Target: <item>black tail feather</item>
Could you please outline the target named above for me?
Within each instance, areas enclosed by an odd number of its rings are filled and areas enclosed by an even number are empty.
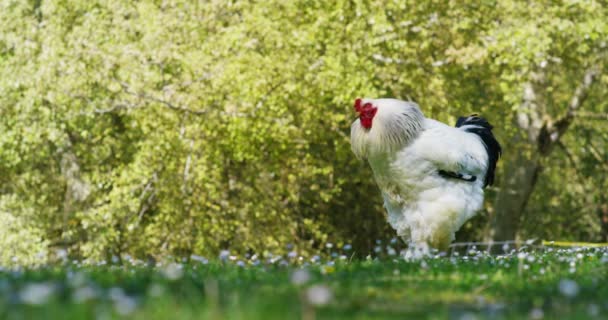
[[[456,123],[456,127],[468,126],[465,131],[477,134],[482,140],[488,155],[488,167],[485,178],[484,187],[492,185],[494,181],[496,164],[502,153],[501,146],[492,133],[492,125],[485,119],[475,114],[468,117],[459,117]]]

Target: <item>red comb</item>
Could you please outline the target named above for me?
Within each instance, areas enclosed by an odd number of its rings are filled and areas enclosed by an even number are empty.
[[[354,107],[357,112],[361,112],[362,111],[362,107],[361,104],[362,100],[361,98],[357,98],[355,101]]]

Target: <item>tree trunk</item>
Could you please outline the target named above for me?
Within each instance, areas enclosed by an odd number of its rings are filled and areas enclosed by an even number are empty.
[[[535,83],[525,83],[523,93],[523,100],[513,124],[520,129],[519,134],[515,136],[515,143],[511,143],[511,149],[505,152],[508,156],[505,161],[500,189],[495,201],[495,212],[488,237],[497,241],[516,240],[520,222],[541,170],[541,161],[550,155],[555,146],[573,122],[575,114],[586,99],[591,86],[595,81],[600,71],[599,66],[593,66],[585,72],[582,82],[575,91],[564,115],[559,118],[554,119],[546,112],[547,108],[543,99],[537,95],[538,88],[543,86],[541,76],[537,78]]]
[[[529,156],[522,152],[517,152],[507,160],[499,192],[496,197],[494,218],[492,222],[492,227],[490,238],[499,241],[513,240],[516,238],[519,224],[526,206],[535,186],[538,175],[541,169],[540,158],[537,154]]]

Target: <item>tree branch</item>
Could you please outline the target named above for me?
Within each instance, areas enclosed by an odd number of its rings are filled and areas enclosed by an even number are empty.
[[[591,141],[589,141],[588,145],[590,153],[592,154],[595,159],[604,169],[604,170],[608,170],[608,161],[607,163],[605,159],[602,159],[602,155],[601,155],[599,150],[595,147]]]
[[[571,163],[574,168],[577,173],[578,171],[578,164],[573,155],[568,149],[561,141],[557,141],[556,144],[559,146],[566,156]]]
[[[94,108],[93,113],[98,114],[102,114],[113,113],[117,111],[129,109],[135,109],[139,107],[135,105],[127,103],[119,103],[107,109],[95,109]]]
[[[156,170],[148,181],[143,189],[139,199],[140,207],[137,215],[138,215],[137,223],[139,223],[144,215],[148,210],[151,206],[152,202],[156,195],[156,191],[154,185],[157,181],[158,177],[158,173]],[[148,196],[146,195],[151,194]]]
[[[255,105],[255,110],[260,109],[264,104],[273,92],[281,86],[286,81],[280,81],[275,84],[271,86],[268,90]]]
[[[576,111],[575,113],[574,111],[574,116],[580,118],[585,118],[591,120],[608,120],[608,113],[597,113],[581,111]]]
[[[150,95],[143,93],[138,93],[132,90],[129,85],[124,82],[117,80],[125,92],[133,96],[146,100],[159,103],[172,110],[191,114],[198,115],[203,115],[208,113],[208,110],[193,110],[186,107],[176,105],[170,102]]]
[[[592,86],[600,74],[600,67],[596,65],[586,71],[582,83],[577,87],[569,104],[566,114],[556,121],[551,132],[551,140],[555,141],[561,137],[572,123],[577,111],[585,101]]]
[[[100,109],[96,108],[91,111],[93,112],[88,112],[82,111],[77,114],[80,115],[103,114],[118,112],[117,111],[129,109],[134,109],[139,108],[139,106],[125,102],[120,101],[111,107],[106,109]],[[63,92],[71,98],[80,100],[84,101],[88,105],[94,105],[95,103],[88,97],[84,95],[80,94],[74,94],[68,91]],[[112,102],[116,102],[113,99]]]
[[[544,123],[539,133],[537,142],[540,153],[546,155],[550,153],[556,143],[563,135],[565,133],[572,123],[578,110],[588,97],[588,93],[600,74],[600,68],[598,65],[594,65],[585,72],[582,83],[577,87],[571,99],[567,109],[566,114],[553,123],[549,122]]]

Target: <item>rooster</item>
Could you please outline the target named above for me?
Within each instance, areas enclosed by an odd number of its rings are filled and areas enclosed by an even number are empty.
[[[357,157],[368,161],[383,197],[389,223],[409,246],[405,254],[406,258],[415,258],[429,254],[432,249],[445,251],[454,239],[456,231],[483,206],[483,189],[493,183],[496,165],[502,151],[500,145],[491,132],[492,127],[485,119],[475,115],[458,118],[455,128],[424,116],[417,104],[395,99],[356,99],[354,108],[360,116],[351,124],[351,148]]]

